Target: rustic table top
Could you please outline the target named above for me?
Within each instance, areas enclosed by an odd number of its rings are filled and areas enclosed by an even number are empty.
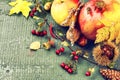
[[[60,57],[55,54],[55,50],[54,49],[48,50],[40,49],[35,52],[30,52],[29,48],[28,48],[31,42],[35,41],[39,41],[43,42],[48,41],[44,38],[41,38],[33,36],[30,32],[33,28],[35,25],[34,26],[34,22],[32,19],[28,19],[28,20],[24,17],[20,15],[20,16],[15,15],[11,16],[9,16],[7,15],[11,7],[8,4],[9,1],[7,0],[0,0],[0,80],[104,80],[102,77],[99,72],[99,67],[97,66],[95,67],[95,71],[90,77],[86,77],[85,74],[86,70],[89,70],[87,69],[94,66],[94,65],[82,59],[80,59],[80,61],[78,65],[77,66],[77,74],[71,75],[69,74],[65,71],[59,66],[60,63],[65,61],[68,59],[69,55],[66,54],[61,56]],[[67,53],[68,50],[67,49],[65,53]],[[50,17],[49,19],[51,19]],[[55,41],[57,41],[56,39]]]

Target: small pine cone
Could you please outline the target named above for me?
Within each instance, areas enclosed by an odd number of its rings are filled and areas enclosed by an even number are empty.
[[[100,65],[105,66],[109,66],[109,64],[117,60],[119,56],[119,49],[118,48],[114,43],[110,42],[105,42],[102,44],[98,44],[95,48],[94,47],[92,52],[93,54],[94,60]],[[107,56],[105,52],[105,55],[103,51],[101,48],[102,45],[107,45],[113,49],[112,53],[113,51],[113,55],[109,56]],[[112,57],[110,60],[109,57]]]
[[[109,69],[100,69],[100,73],[101,73],[103,77],[107,78],[109,80],[120,80],[120,71]]]

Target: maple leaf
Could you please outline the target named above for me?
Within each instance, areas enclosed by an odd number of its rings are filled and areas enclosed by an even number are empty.
[[[15,14],[16,13],[17,14],[21,12],[27,19],[28,16],[30,11],[31,11],[30,7],[32,4],[32,3],[25,0],[17,0],[13,2],[10,2],[9,5],[13,7],[10,9],[9,15]]]
[[[106,41],[110,41],[110,42],[115,40],[116,45],[117,44],[120,44],[120,20],[119,22],[114,24],[114,26],[106,27],[106,26],[97,30],[97,33],[95,43],[97,43],[102,42],[108,40]]]
[[[105,26],[104,27],[97,30],[97,33],[95,43],[97,43],[105,41],[111,41],[109,42],[114,41],[115,41],[115,42],[117,45],[120,44],[120,3],[119,5],[120,1],[116,0],[117,2],[112,4],[111,6],[113,7],[114,13],[114,15],[111,11],[107,11],[103,13],[104,18],[103,18],[99,21],[102,22]]]

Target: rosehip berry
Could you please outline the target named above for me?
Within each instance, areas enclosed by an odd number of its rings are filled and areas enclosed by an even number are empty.
[[[30,12],[29,16],[32,17],[34,16],[34,13],[32,12]]]
[[[64,69],[67,70],[69,69],[69,66],[67,65],[65,65]]]
[[[74,60],[78,60],[79,58],[79,56],[75,55],[74,58]]]
[[[38,30],[36,33],[37,36],[40,36],[40,32]]]
[[[47,31],[45,29],[43,32],[43,35],[47,35]]]
[[[33,14],[34,13],[37,11],[35,7],[32,9]]]
[[[85,74],[86,76],[90,76],[91,74],[90,70],[89,72],[88,70]]]
[[[73,70],[70,68],[66,71],[71,74],[72,72],[73,74]]]
[[[55,51],[57,55],[60,55],[60,50],[57,50]]]
[[[72,55],[75,56],[76,54],[75,50],[74,52],[73,50]]]
[[[88,39],[87,41],[87,37],[86,39],[84,36],[80,38],[78,42],[78,43],[80,46],[84,46],[87,45]]]
[[[64,62],[59,65],[63,68],[65,67],[65,63]]]
[[[33,29],[31,32],[33,35],[36,35],[36,30]]]
[[[64,52],[65,48],[64,50],[64,47],[61,47],[60,50],[60,52]]]
[[[43,31],[39,32],[39,34],[41,37],[44,36]]]

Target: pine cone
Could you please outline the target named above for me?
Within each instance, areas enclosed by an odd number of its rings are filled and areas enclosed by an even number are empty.
[[[102,75],[103,76],[106,78],[108,79],[106,80],[120,80],[120,71],[109,69],[100,69],[100,72]]]

